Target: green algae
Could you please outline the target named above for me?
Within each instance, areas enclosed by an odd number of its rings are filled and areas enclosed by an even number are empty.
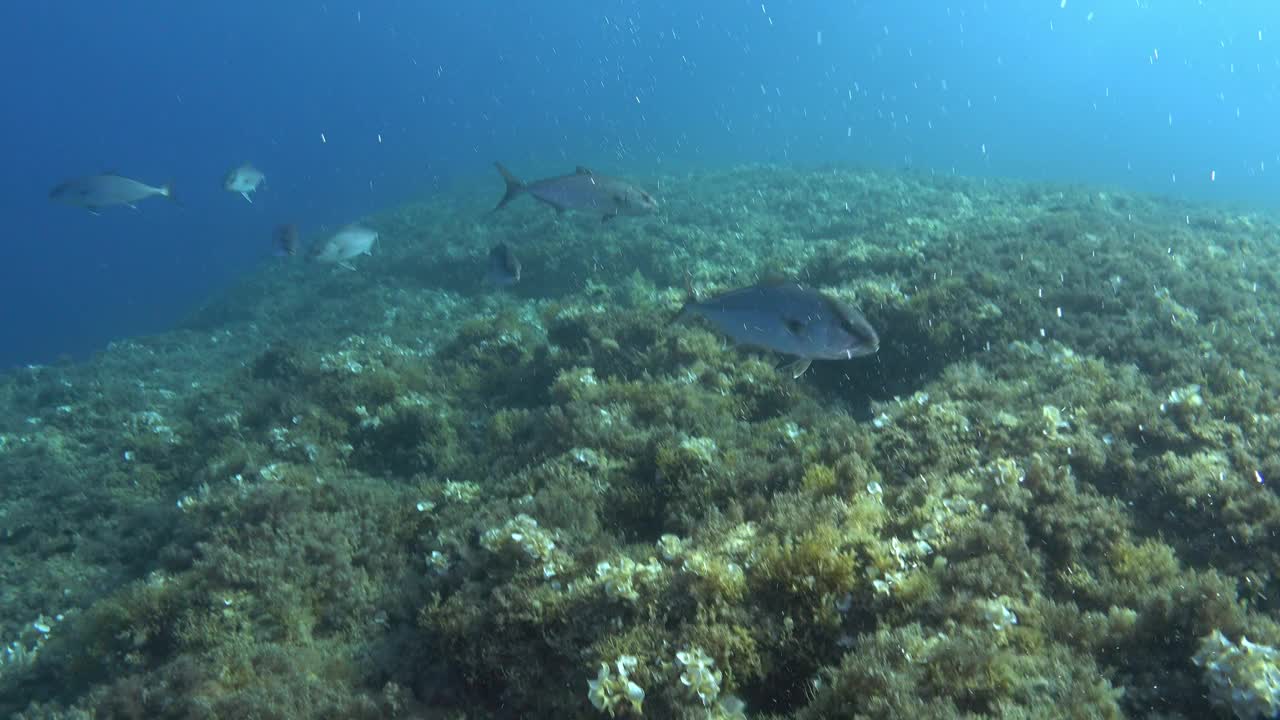
[[[484,221],[456,220],[469,204],[431,200],[369,219],[386,244],[355,273],[310,266],[272,267],[201,310],[182,331],[117,345],[85,365],[19,370],[1,380],[0,542],[10,558],[0,601],[0,638],[13,650],[0,668],[0,712],[26,717],[603,717],[588,698],[590,680],[624,695],[638,685],[647,717],[738,717],[740,697],[750,717],[1029,717],[1068,707],[1079,717],[1213,717],[1193,654],[1211,631],[1276,645],[1280,509],[1269,479],[1280,475],[1275,339],[1279,282],[1275,219],[1111,191],[881,173],[755,167],[666,181],[663,214],[605,225],[520,207]],[[674,323],[686,275],[706,290],[740,285],[779,272],[858,304],[883,336],[881,353],[863,361],[819,364],[797,383],[775,369],[777,360],[730,347],[698,324]],[[527,276],[508,293],[481,292],[484,253],[499,239],[515,246]],[[680,658],[699,657],[698,695]]]

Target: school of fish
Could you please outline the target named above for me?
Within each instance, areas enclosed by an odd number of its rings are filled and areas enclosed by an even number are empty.
[[[763,283],[727,290],[704,300],[692,295],[677,316],[678,321],[697,317],[740,347],[771,352],[789,359],[782,369],[799,379],[815,360],[849,360],[878,352],[879,335],[858,310],[815,289],[784,282]],[[497,212],[524,194],[562,213],[573,211],[600,216],[602,223],[616,218],[650,215],[660,211],[659,202],[647,191],[626,179],[599,174],[579,165],[572,173],[524,182],[500,163],[494,163],[505,184],[504,193],[492,212]],[[151,185],[113,171],[69,179],[55,186],[48,194],[52,200],[83,208],[96,215],[107,208],[123,206],[135,209],[140,201],[159,196],[176,202],[172,184]],[[316,263],[354,270],[356,259],[372,255],[380,240],[376,230],[353,222],[311,243],[303,256]],[[496,289],[509,289],[521,281],[523,266],[510,245],[501,242],[490,249],[481,283]],[[229,170],[223,178],[223,189],[254,203],[254,194],[265,187],[266,175],[247,161]],[[273,255],[288,258],[301,253],[300,230],[293,224],[278,225],[272,233]]]

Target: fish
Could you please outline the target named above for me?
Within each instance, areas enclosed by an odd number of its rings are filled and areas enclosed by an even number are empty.
[[[281,257],[291,257],[296,255],[299,247],[299,233],[297,227],[292,224],[281,224],[276,227],[273,234],[274,255]]]
[[[240,193],[248,202],[253,203],[251,194],[261,187],[265,181],[265,175],[249,163],[245,163],[225,174],[223,186],[225,190]]]
[[[372,255],[372,250],[378,239],[379,235],[376,231],[357,224],[352,224],[343,228],[328,238],[313,245],[309,254],[310,259],[320,263],[335,264],[350,270],[356,269],[349,261],[361,255]]]
[[[516,284],[521,279],[522,266],[519,260],[509,246],[505,243],[499,243],[490,250],[488,257],[488,268],[484,277],[484,282],[489,285],[501,288]]]
[[[657,200],[649,193],[626,180],[597,174],[581,165],[571,174],[547,178],[527,183],[521,181],[499,162],[494,164],[506,183],[505,193],[493,211],[500,210],[520,195],[526,193],[556,209],[558,213],[570,210],[600,213],[604,222],[621,215],[638,216],[656,213],[659,208]]]
[[[95,215],[103,208],[124,205],[136,209],[136,203],[153,196],[163,196],[176,202],[172,184],[165,184],[158,187],[151,186],[137,180],[119,175],[114,172],[109,172],[101,174],[71,179],[58,184],[50,191],[49,196],[52,200],[85,208]]]
[[[702,317],[719,331],[740,345],[774,352],[796,358],[784,367],[795,378],[800,378],[815,359],[851,359],[876,353],[879,348],[879,337],[876,331],[857,310],[818,291],[792,283],[754,285],[728,291],[703,301],[694,298],[685,304],[677,318]]]

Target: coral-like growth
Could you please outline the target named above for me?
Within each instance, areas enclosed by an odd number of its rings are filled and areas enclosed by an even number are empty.
[[[632,715],[637,716],[642,715],[642,704],[645,698],[645,691],[629,677],[639,663],[635,657],[623,655],[614,664],[616,675],[608,663],[601,663],[596,679],[588,681],[588,699],[596,709],[606,713],[611,717]]]
[[[1202,639],[1192,662],[1203,669],[1211,702],[1215,705],[1229,710],[1239,719],[1248,720],[1272,718],[1280,713],[1280,652],[1275,647],[1253,643],[1243,636],[1238,644],[1231,642],[1217,629]]]

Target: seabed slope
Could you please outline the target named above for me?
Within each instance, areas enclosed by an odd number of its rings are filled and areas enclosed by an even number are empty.
[[[400,208],[367,220],[382,233],[381,250],[354,270],[273,262],[166,335],[118,343],[88,363],[17,370],[0,379],[0,639],[0,714],[29,718],[568,718],[1093,717],[1230,718],[1224,687],[1254,687],[1260,713],[1276,670],[1280,505],[1279,363],[1280,226],[1275,217],[1107,190],[862,171],[747,167],[716,173],[646,180],[665,205],[659,216],[601,222],[524,202],[487,216],[489,198],[447,198]],[[711,291],[783,274],[857,304],[882,336],[877,357],[818,364],[797,382],[776,369],[780,359],[729,347],[703,324],[670,322],[684,298],[685,276]],[[480,287],[489,246],[507,241],[524,262],[524,280],[507,293]]]

